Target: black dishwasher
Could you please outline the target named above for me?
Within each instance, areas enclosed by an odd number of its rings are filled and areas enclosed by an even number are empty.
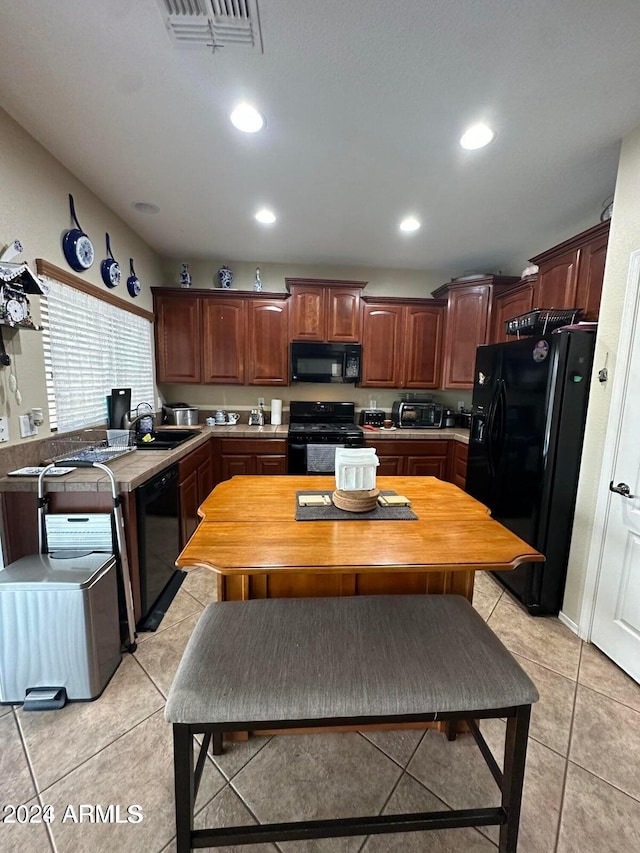
[[[136,490],[137,525],[141,607],[142,616],[137,625],[138,629],[144,631],[156,630],[187,573],[175,569],[175,561],[180,551],[178,505],[178,466],[174,465],[165,469]]]

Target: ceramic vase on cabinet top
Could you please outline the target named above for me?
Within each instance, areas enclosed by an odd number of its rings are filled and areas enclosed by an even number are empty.
[[[233,272],[225,265],[218,270],[217,274],[219,279],[221,288],[226,289],[230,289],[233,281]]]
[[[261,292],[263,288],[260,276],[260,272],[259,268],[256,268],[255,280],[254,285],[254,291]]]
[[[180,274],[180,286],[184,288],[190,287],[192,283],[192,277],[189,271],[187,263],[183,263],[182,268]]]

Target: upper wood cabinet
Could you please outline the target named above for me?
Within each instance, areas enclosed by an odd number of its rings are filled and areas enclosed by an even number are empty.
[[[220,299],[212,299],[202,298],[202,333],[203,383],[244,384],[245,369],[246,303],[242,298]]]
[[[290,340],[356,343],[360,341],[360,304],[361,292],[368,282],[354,281],[286,278],[284,283],[291,294],[290,323]]]
[[[246,383],[250,385],[289,385],[289,365],[288,302],[282,300],[278,301],[271,299],[257,299],[247,302],[247,346]]]
[[[152,288],[156,318],[156,357],[158,382],[242,385],[287,385],[289,381],[288,364],[288,294],[217,291],[190,291],[187,295],[183,289]]]
[[[530,259],[539,267],[538,277],[533,299],[533,308],[580,308],[584,311],[580,319],[593,321],[598,319],[610,222],[605,221]]]
[[[441,373],[441,355],[444,321],[445,301],[426,299],[407,300],[391,297],[363,298],[362,321],[362,343],[363,351],[360,387],[423,388],[439,388]]]
[[[200,341],[201,311],[201,300],[197,297],[183,292],[162,292],[154,289],[156,364],[158,381],[176,383],[200,383],[202,379],[202,365]]]
[[[490,275],[466,280],[453,281],[433,291],[434,298],[447,298],[446,327],[443,364],[443,388],[462,389],[469,389],[473,387],[473,375],[477,346],[488,343],[491,330],[493,299],[503,290],[519,281],[518,277]]]
[[[490,343],[499,343],[514,340],[514,337],[506,334],[506,322],[517,316],[531,311],[533,307],[534,293],[537,276],[531,276],[522,280],[516,285],[496,295],[492,314],[492,332],[490,338]]]

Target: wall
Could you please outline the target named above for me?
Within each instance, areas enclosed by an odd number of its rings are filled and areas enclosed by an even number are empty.
[[[0,187],[0,252],[16,238],[22,242],[25,251],[13,260],[27,263],[35,273],[35,258],[42,258],[70,272],[61,247],[62,234],[72,226],[69,212],[68,193],[73,193],[79,221],[93,243],[97,258],[91,268],[78,276],[106,291],[100,276],[100,261],[106,256],[105,231],[110,233],[114,254],[127,276],[129,267],[129,258],[133,256],[137,275],[144,288],[135,303],[146,309],[152,309],[150,285],[159,283],[163,271],[157,254],[7,114],[0,109]],[[23,400],[20,407],[9,387],[10,368],[0,368],[0,415],[9,417],[10,441],[2,446],[27,443],[30,439],[19,439],[18,416],[26,413],[34,406],[46,407],[44,364],[40,333],[28,330],[14,330],[3,325],[4,337]],[[130,302],[124,281],[111,292],[126,302]],[[40,321],[39,296],[29,298],[35,322]],[[46,423],[39,431],[39,439],[50,433]]]
[[[640,126],[624,138],[622,146],[607,255],[595,357],[574,526],[563,612],[568,619],[578,624],[583,597],[585,576],[601,473],[602,452],[609,415],[610,400],[627,279],[630,254],[640,248]],[[597,373],[604,365],[609,369],[609,382],[601,384],[597,379]]]

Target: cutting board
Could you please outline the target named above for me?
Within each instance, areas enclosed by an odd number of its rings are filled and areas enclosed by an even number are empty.
[[[109,418],[109,428],[114,429],[123,429],[122,423],[123,416],[131,410],[131,388],[113,388],[110,393],[108,410]]]

